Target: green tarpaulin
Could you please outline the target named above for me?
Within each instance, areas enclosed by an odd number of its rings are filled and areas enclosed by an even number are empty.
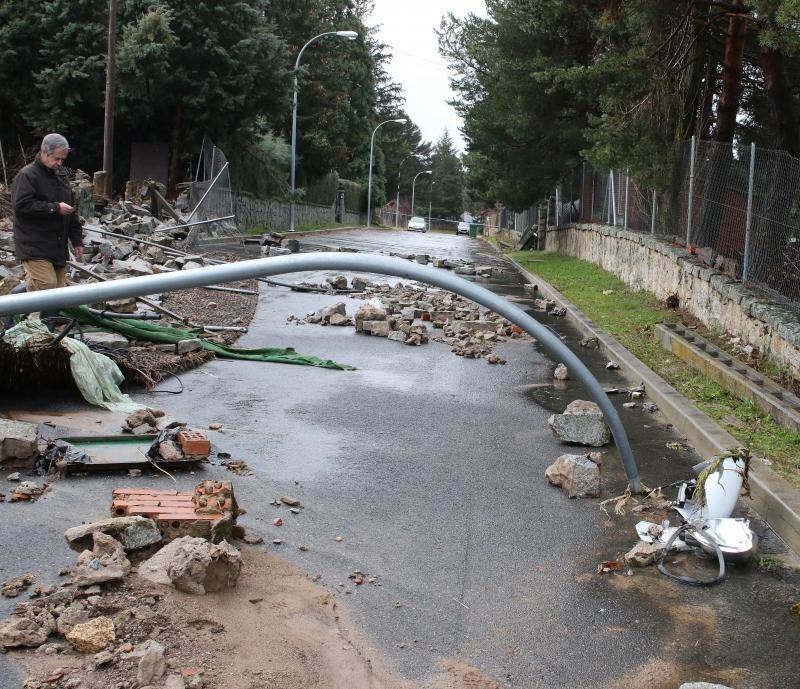
[[[79,323],[93,325],[106,330],[117,332],[132,340],[171,343],[176,343],[181,340],[196,338],[203,334],[202,329],[182,329],[134,319],[106,319],[92,313],[83,305],[64,309],[60,312],[65,316],[76,319]],[[354,370],[354,367],[314,356],[299,354],[291,348],[282,349],[269,347],[252,349],[237,348],[202,340],[204,349],[212,351],[219,357],[235,359],[314,366],[342,370]]]

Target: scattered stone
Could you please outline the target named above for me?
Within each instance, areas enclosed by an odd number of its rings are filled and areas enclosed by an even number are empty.
[[[154,640],[150,639],[137,646],[133,654],[140,657],[137,672],[137,680],[138,686],[142,687],[156,683],[166,673],[165,647]]]
[[[263,537],[247,532],[242,539],[246,544],[251,545],[255,545],[262,544],[264,541]]]
[[[621,405],[625,408],[631,409],[629,408],[634,408],[637,406],[636,402],[626,402]]]
[[[689,682],[681,685],[678,689],[732,689],[726,685],[717,684],[713,683],[701,682]]]
[[[35,456],[38,451],[38,428],[36,424],[0,418],[0,462],[9,459],[16,459],[27,460]]]
[[[41,486],[32,481],[24,481],[12,489],[9,502],[30,501],[34,501],[48,490],[49,484],[45,483]]]
[[[650,413],[654,413],[658,411],[658,407],[654,404],[649,402],[643,405],[643,409],[647,412]]]
[[[351,281],[351,289],[358,291],[365,290],[368,284],[367,281],[362,278],[358,277],[354,277]]]
[[[599,342],[598,338],[593,336],[583,338],[580,342],[580,346],[584,348],[591,349],[599,349]]]
[[[242,562],[240,553],[224,540],[218,544],[213,544],[202,538],[186,536],[174,540],[165,546],[152,557],[140,565],[139,572],[140,576],[154,583],[172,585],[185,592],[193,594],[202,594],[233,587],[237,584]]]
[[[68,529],[64,535],[72,549],[81,552],[88,549],[94,542],[93,538],[95,533],[102,533],[115,538],[126,552],[148,547],[161,541],[163,537],[155,523],[152,519],[139,516],[129,516],[127,517],[114,517]]]
[[[334,313],[329,319],[328,323],[332,326],[347,326],[352,324],[352,321],[345,315],[338,313]]]
[[[608,296],[615,293],[615,290],[611,289],[607,289],[602,291],[603,296]]]
[[[552,414],[548,421],[553,432],[560,440],[569,443],[592,446],[600,446],[608,444],[611,439],[611,434],[600,409],[594,402],[577,400],[569,404],[562,414]]]
[[[346,290],[348,285],[347,278],[339,274],[338,276],[326,278],[326,282],[335,290]]]
[[[624,559],[625,563],[634,567],[644,567],[654,564],[659,558],[663,550],[663,545],[656,543],[650,543],[640,540],[625,554]]]
[[[122,580],[130,571],[131,565],[120,542],[100,531],[96,531],[92,533],[93,539],[93,551],[85,550],[78,556],[73,573],[73,582],[75,586],[84,587],[106,582]]]
[[[115,656],[112,652],[104,650],[96,654],[93,659],[92,663],[95,668],[102,667],[111,663],[115,658]]]
[[[388,339],[392,341],[396,341],[401,343],[405,343],[407,339],[407,335],[403,332],[399,330],[393,330],[388,335]]]
[[[35,582],[36,578],[33,573],[28,572],[19,576],[11,578],[4,582],[0,589],[0,593],[7,598],[14,598],[19,596],[22,592],[26,590]]]
[[[550,483],[561,488],[569,498],[596,497],[600,495],[600,466],[583,455],[566,454],[561,456],[551,465],[547,469],[545,473],[546,477]]]
[[[358,310],[355,317],[355,324],[357,332],[364,332],[364,323],[386,320],[388,316],[386,310],[371,304],[363,304]]]
[[[38,647],[45,643],[49,634],[56,630],[55,617],[46,609],[35,609],[31,607],[26,607],[19,610],[19,605],[14,613],[0,623],[0,645],[4,648],[29,647]]]
[[[210,430],[217,431],[221,430],[224,426],[222,423],[217,422],[209,424],[208,429]]]
[[[169,675],[164,684],[164,689],[186,689],[186,685],[182,676],[180,675]]]
[[[566,307],[560,306],[555,306],[547,313],[551,316],[559,317],[563,317],[566,315],[567,311]]]
[[[116,638],[113,621],[109,618],[104,616],[92,619],[87,622],[75,625],[66,635],[67,639],[77,651],[85,653],[98,653],[108,646]]]
[[[390,326],[387,320],[376,320],[374,321],[363,321],[362,328],[363,332],[378,337],[388,337],[390,332]]]
[[[276,517],[273,521],[273,525],[277,527],[279,527],[283,525],[283,519],[280,517]]]
[[[13,472],[7,476],[7,481],[12,482],[18,482],[22,479],[19,472]]]
[[[176,345],[176,351],[178,355],[181,355],[202,350],[203,348],[203,341],[198,338],[191,338],[178,341]]]
[[[65,636],[77,625],[85,623],[89,621],[89,612],[86,608],[69,607],[59,615],[56,621],[56,630],[60,635]]]
[[[559,363],[554,372],[554,379],[563,381],[569,379],[569,374],[567,366],[562,363]]]
[[[619,369],[619,364],[613,361],[608,361],[605,366],[607,370],[615,370]]]
[[[293,507],[297,507],[301,506],[301,502],[296,498],[292,496],[285,495],[280,498],[280,502],[288,506]]]
[[[593,462],[599,466],[601,466],[603,461],[603,452],[589,452],[586,456],[589,460]]]

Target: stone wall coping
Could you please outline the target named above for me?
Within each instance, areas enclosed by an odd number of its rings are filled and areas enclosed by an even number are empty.
[[[767,298],[727,275],[702,264],[683,247],[675,246],[659,238],[615,227],[593,223],[578,223],[547,230],[558,232],[575,230],[599,232],[599,234],[646,245],[661,254],[671,258],[681,269],[706,282],[721,296],[738,304],[747,315],[765,324],[795,347],[800,347],[800,316],[789,308]]]

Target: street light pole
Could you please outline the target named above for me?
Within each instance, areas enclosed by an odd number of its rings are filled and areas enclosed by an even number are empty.
[[[395,227],[399,229],[399,213],[400,191],[401,170],[404,162],[411,157],[416,157],[418,160],[424,157],[419,154],[410,154],[401,160],[400,164],[398,168],[397,185],[396,199],[395,216]]]
[[[371,138],[369,164],[368,187],[367,227],[368,229],[371,225],[371,196],[372,174],[374,139],[379,128],[388,123],[393,123],[406,124],[407,119],[397,119],[387,120],[378,124],[373,131]]]
[[[432,229],[431,226],[432,200],[433,187],[436,183],[436,180],[432,180],[431,185],[429,200],[429,204],[428,227],[429,232]]]
[[[412,194],[411,215],[413,216],[415,208],[415,186],[416,180],[420,175],[425,174],[432,174],[432,170],[425,170],[427,171],[422,171],[416,174],[412,182]]]
[[[348,40],[355,40],[358,35],[355,31],[332,31],[322,33],[310,39],[301,49],[297,57],[294,69],[293,80],[293,100],[292,123],[291,148],[290,177],[291,198],[290,203],[290,232],[295,231],[295,190],[296,148],[297,112],[298,104],[298,72],[301,58],[303,53],[308,46],[316,40],[325,36],[333,35],[345,38]]]

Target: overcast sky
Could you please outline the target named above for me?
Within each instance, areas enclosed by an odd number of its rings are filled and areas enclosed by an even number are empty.
[[[369,22],[374,26],[381,25],[379,36],[381,41],[388,45],[393,57],[389,70],[391,77],[402,85],[406,99],[406,110],[422,132],[424,139],[435,142],[447,128],[457,146],[463,150],[463,141],[459,132],[462,122],[448,102],[454,95],[449,86],[448,71],[445,63],[438,53],[438,41],[434,30],[439,27],[442,16],[450,11],[461,17],[471,12],[483,16],[485,12],[484,0],[376,0],[374,12]]]

